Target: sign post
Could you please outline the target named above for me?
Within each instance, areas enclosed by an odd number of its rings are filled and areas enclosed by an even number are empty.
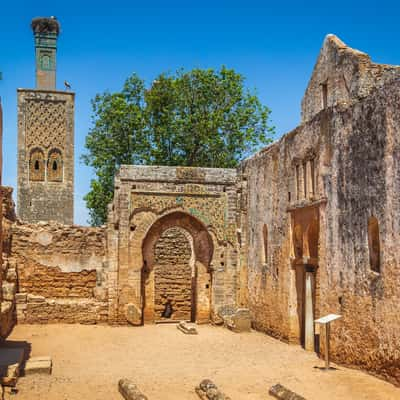
[[[329,370],[329,361],[330,363],[329,356],[329,350],[330,328],[330,323],[333,321],[338,319],[342,317],[341,315],[333,314],[329,314],[316,320],[314,322],[325,326],[325,370]]]

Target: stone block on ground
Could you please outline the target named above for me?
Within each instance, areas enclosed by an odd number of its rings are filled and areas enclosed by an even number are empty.
[[[142,324],[142,316],[141,312],[135,304],[131,303],[130,303],[125,306],[125,315],[126,319],[129,323],[133,325],[138,326]]]
[[[195,389],[195,391],[202,400],[231,400],[231,399],[219,390],[215,384],[209,379],[205,379],[200,382],[200,384]]]
[[[24,355],[24,348],[0,348],[0,384],[4,386],[15,386],[19,377],[20,367],[23,361]]]
[[[135,384],[131,381],[127,379],[120,379],[118,383],[118,386],[120,394],[122,395],[125,400],[148,400],[148,399],[145,395],[141,393],[136,384]]]
[[[305,398],[293,392],[282,385],[278,383],[270,388],[269,390],[269,394],[278,399],[283,400],[305,400]]]
[[[247,332],[251,331],[251,319],[249,310],[245,308],[238,308],[233,314],[229,314],[225,316],[224,321],[225,326],[231,330],[238,333],[243,332]]]
[[[52,371],[52,361],[51,357],[47,356],[43,356],[41,357],[32,357],[28,360],[27,360],[23,369],[23,373],[26,377],[26,375],[39,374],[48,374],[50,375]]]
[[[198,333],[196,327],[192,324],[188,324],[187,322],[183,321],[182,321],[177,324],[177,329],[178,329],[184,333],[186,334],[197,335]]]

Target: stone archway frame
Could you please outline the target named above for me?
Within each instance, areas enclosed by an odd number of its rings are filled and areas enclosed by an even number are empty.
[[[190,237],[193,248],[194,260],[193,259],[196,284],[195,290],[196,296],[195,302],[196,306],[196,323],[209,323],[211,311],[211,267],[214,251],[218,246],[210,227],[206,227],[199,219],[181,210],[170,210],[160,216],[149,210],[142,210],[134,215],[131,221],[131,231],[130,244],[131,276],[136,275],[135,281],[140,283],[140,289],[136,285],[136,292],[140,291],[140,300],[136,302],[139,308],[143,311],[142,322],[147,323],[155,322],[154,309],[154,247],[161,234],[170,228],[175,227],[182,228]]]

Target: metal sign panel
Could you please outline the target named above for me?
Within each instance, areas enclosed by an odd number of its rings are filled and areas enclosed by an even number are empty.
[[[326,324],[333,321],[338,319],[342,317],[341,315],[333,314],[329,314],[325,316],[318,319],[313,322],[321,324]]]

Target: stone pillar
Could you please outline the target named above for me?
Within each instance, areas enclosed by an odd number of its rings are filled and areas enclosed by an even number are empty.
[[[297,310],[297,306],[298,302],[296,284],[296,268],[291,265],[289,267],[289,301],[289,344],[300,344],[300,331],[299,326],[300,328],[299,318]]]
[[[314,274],[313,269],[306,266],[305,279],[305,349],[309,351],[314,351],[314,300],[313,296],[314,288]]]
[[[308,199],[312,199],[314,195],[313,188],[313,169],[312,165],[313,161],[311,160],[307,160],[306,165],[306,173],[307,185],[306,183],[307,191],[306,196]]]

